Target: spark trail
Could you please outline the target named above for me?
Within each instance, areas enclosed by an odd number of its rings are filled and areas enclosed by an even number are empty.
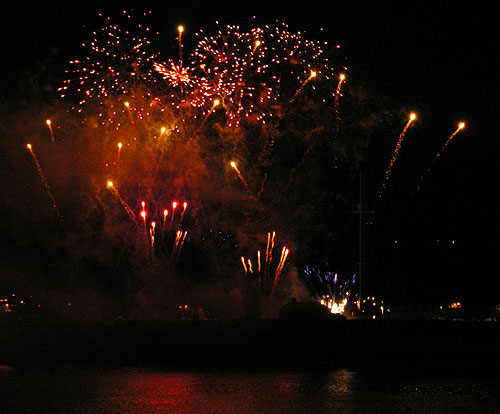
[[[270,297],[271,298],[273,297],[277,287],[279,280],[280,276],[287,258],[289,251],[286,247],[287,246],[283,246],[279,263],[276,270],[275,275],[275,276],[272,287]]]
[[[465,123],[463,122],[461,122],[453,133],[447,140],[443,145],[441,149],[436,153],[435,158],[438,158],[451,141],[458,133],[460,131],[465,128]]]
[[[232,162],[231,160],[230,165],[235,171],[238,177],[243,184],[249,195],[251,195],[253,198],[253,194],[248,184],[241,173],[236,164],[233,160]]]
[[[50,199],[51,199],[53,208],[56,213],[58,217],[62,222],[63,218],[58,209],[57,204],[55,198],[52,193],[51,189],[46,179],[40,164],[33,149],[32,145],[28,143],[27,148],[30,152],[36,165],[39,176],[45,188]]]
[[[129,217],[134,223],[135,225],[135,214],[130,207],[125,201],[120,194],[118,190],[114,184],[111,180],[107,180],[107,187],[112,191],[116,198],[117,198]]]
[[[458,133],[465,128],[465,124],[464,122],[460,122],[457,128],[446,141],[441,148],[435,155],[428,167],[420,178],[419,183],[417,187],[417,191],[419,191],[423,183],[424,179],[426,173],[429,173],[433,166],[436,161],[438,160],[442,153],[449,144]]]
[[[46,125],[47,125],[50,132],[52,142],[55,143],[55,138],[54,133],[52,127],[52,123],[50,119],[47,119],[46,121]]]
[[[345,79],[345,75],[341,74],[339,77],[339,81],[336,88],[334,100],[335,120],[335,139],[338,139],[341,118],[340,117],[339,101],[341,96],[340,90],[341,90],[342,83],[343,83]]]
[[[308,78],[304,81],[302,83],[297,90],[293,96],[290,101],[290,104],[293,104],[298,95],[301,93],[304,88],[311,80],[317,76],[317,74],[315,71],[311,71],[311,72]]]
[[[391,174],[392,173],[392,169],[398,157],[404,137],[406,133],[412,122],[416,119],[416,114],[411,112],[409,119],[400,135],[397,143],[392,157],[386,170],[383,181],[377,193],[376,203],[380,201],[387,185]]]

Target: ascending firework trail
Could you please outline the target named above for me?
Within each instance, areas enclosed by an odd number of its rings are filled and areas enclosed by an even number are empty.
[[[437,152],[427,168],[422,175],[417,186],[417,191],[419,191],[423,183],[424,179],[426,173],[430,172],[430,171],[434,164],[439,158],[444,150],[455,136],[459,133],[458,132],[465,128],[465,124],[464,122],[460,122],[457,128],[451,135],[443,145],[439,151]]]

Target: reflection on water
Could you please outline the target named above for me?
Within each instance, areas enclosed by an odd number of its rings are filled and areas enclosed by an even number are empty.
[[[350,370],[297,372],[208,372],[174,373],[159,371],[131,369],[100,369],[71,367],[29,370],[10,369],[4,366],[0,371],[0,413],[15,413],[215,413],[219,414],[230,413],[244,414],[257,413],[319,413],[402,412],[419,413],[428,412],[451,413],[497,413],[500,405],[500,381],[496,378],[472,376],[444,376],[411,374],[407,372],[354,372]]]

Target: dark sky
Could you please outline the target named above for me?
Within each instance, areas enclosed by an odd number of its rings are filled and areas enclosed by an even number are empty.
[[[444,142],[461,120],[467,122],[467,129],[457,137],[434,172],[423,199],[407,197],[384,216],[383,221],[390,230],[387,238],[408,239],[408,251],[392,253],[399,261],[411,257],[410,250],[415,247],[412,237],[417,237],[418,243],[438,237],[461,240],[462,250],[448,257],[449,270],[460,273],[462,280],[492,280],[499,277],[499,267],[494,258],[499,246],[498,240],[497,206],[494,201],[499,192],[498,129],[495,111],[498,92],[500,39],[491,2],[458,3],[450,2],[419,2],[411,3],[346,1],[342,2],[269,2],[160,1],[154,2],[140,2],[140,10],[151,10],[156,29],[174,37],[176,24],[183,23],[194,33],[219,19],[223,23],[245,24],[252,15],[262,22],[271,24],[276,20],[288,23],[315,36],[322,27],[321,37],[341,46],[353,81],[384,92],[396,102],[419,113],[418,131],[411,145]],[[41,58],[50,55],[63,63],[72,57],[72,51],[86,31],[82,26],[97,23],[97,14],[128,8],[123,2],[107,2],[104,6],[96,2],[44,2],[34,6],[30,2],[19,1],[1,5],[2,27],[1,41],[2,57],[0,96],[15,93],[18,72],[25,69],[33,70]],[[499,295],[499,283],[492,283],[493,295]],[[384,260],[380,254],[374,262]]]

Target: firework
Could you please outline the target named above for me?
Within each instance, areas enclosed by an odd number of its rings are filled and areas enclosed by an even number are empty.
[[[135,218],[136,218],[135,214],[130,207],[125,201],[120,194],[118,190],[114,184],[111,180],[107,180],[107,187],[111,190],[112,190],[115,196],[119,201],[122,206],[131,220],[135,223]]]
[[[231,160],[230,165],[235,171],[240,181],[241,181],[250,196],[251,195],[253,198],[253,194],[248,184],[241,173],[236,164],[233,160],[232,162]]]
[[[181,238],[179,247],[177,253],[177,257],[179,256],[185,241],[187,235],[187,231],[184,231],[182,238]]]
[[[173,246],[171,256],[171,258],[177,258],[179,255],[187,235],[187,231],[178,230],[176,233],[176,237]]]
[[[26,147],[28,147],[27,148],[31,154],[34,161],[40,178],[46,190],[48,195],[52,202],[52,206],[57,215],[60,220],[62,220],[62,215],[61,215],[57,206],[55,198],[52,193],[51,189],[46,179],[40,164],[32,146],[29,142]]]
[[[325,54],[325,50],[328,46],[327,42],[318,41],[306,39],[306,33],[301,31],[291,32],[289,26],[284,23],[280,23],[274,28],[269,28],[269,35],[273,43],[271,48],[273,53],[272,63],[277,66],[282,67],[284,72],[292,74],[299,82],[314,71],[326,79],[329,79],[333,74],[333,69],[328,59]]]
[[[316,71],[311,71],[308,78],[304,81],[302,82],[300,86],[297,90],[293,96],[290,101],[290,104],[292,104],[295,100],[297,96],[301,93],[304,88],[311,80],[317,76],[317,75]]]
[[[286,259],[288,255],[289,251],[285,246],[283,246],[279,263],[276,269],[275,275],[271,291],[270,297],[272,298],[274,295],[277,286],[279,281],[280,276],[284,266]]]
[[[178,35],[179,53],[179,67],[181,67],[182,69],[183,55],[182,34],[184,31],[184,27],[181,25],[179,25],[177,29],[178,29]]]
[[[176,236],[172,250],[171,257],[171,258],[175,257],[178,245],[179,245],[179,241],[181,240],[182,236],[182,231],[178,230],[176,233]]]
[[[245,272],[246,275],[248,271],[247,266],[245,262],[245,258],[242,256],[240,259],[244,270]]]
[[[440,157],[441,154],[451,141],[461,130],[465,128],[465,124],[464,122],[460,122],[457,128],[447,140],[443,145],[440,150],[436,153],[435,158]]]
[[[154,85],[157,81],[156,72],[153,67],[153,62],[157,59],[157,55],[149,50],[152,42],[148,38],[152,33],[148,27],[138,23],[134,30],[128,30],[113,22],[110,17],[101,16],[105,24],[99,29],[92,32],[93,38],[82,44],[88,55],[83,58],[70,61],[71,69],[67,71],[69,77],[58,90],[63,98],[67,97],[74,98],[79,102],[72,108],[82,113],[85,108],[93,109],[96,105],[101,108],[99,116],[103,125],[108,122],[114,124],[119,128],[119,123],[115,122],[114,118],[129,108],[121,108],[114,105],[107,109],[110,98],[130,96],[136,93],[144,85]],[[123,12],[123,26],[130,26],[135,19],[129,13]],[[129,107],[143,118],[146,108]],[[150,94],[146,93],[142,97],[149,100],[154,99]]]
[[[168,59],[166,63],[154,63],[154,67],[157,72],[162,75],[163,79],[173,88],[179,88],[181,92],[188,90],[196,85],[197,81],[192,68],[188,67],[184,67],[179,63],[175,63],[172,59]]]
[[[117,163],[119,162],[121,150],[122,148],[122,144],[120,141],[117,145],[118,148]]]
[[[385,173],[383,181],[377,193],[377,200],[378,202],[381,198],[389,180],[392,170],[393,166],[395,163],[399,154],[404,137],[408,129],[411,124],[416,118],[416,114],[411,113],[409,119],[400,135],[398,140],[393,154]]]
[[[196,96],[192,101],[193,105],[203,107],[216,97],[220,98],[228,119],[228,125],[237,127],[243,119],[253,119],[264,122],[268,114],[266,106],[272,99],[272,88],[268,87],[264,78],[268,65],[264,62],[266,55],[266,49],[261,39],[263,35],[263,29],[255,28],[247,32],[242,32],[238,26],[229,25],[224,29],[219,29],[216,36],[203,36],[202,31],[199,35],[200,39],[193,55],[192,66],[200,69],[200,81]]]
[[[273,230],[272,235],[269,231],[267,235],[266,257],[266,264],[265,269],[266,277],[268,276],[269,272],[270,265],[272,260],[272,254],[274,247],[275,234],[277,234]]]
[[[441,156],[442,153],[455,136],[463,129],[465,128],[465,124],[464,122],[460,122],[457,127],[457,128],[450,136],[445,142],[439,151],[437,152],[429,165],[422,176],[420,178],[419,183],[417,187],[417,191],[419,191],[424,180],[424,175],[429,172],[432,168],[437,159]]]
[[[47,119],[46,121],[46,125],[47,125],[50,132],[51,139],[54,144],[55,142],[55,138],[54,133],[52,127],[52,123],[50,119]]]
[[[170,229],[172,226],[173,222],[175,213],[175,209],[177,208],[178,203],[175,201],[173,201],[172,204],[172,211],[170,225]]]
[[[248,269],[249,273],[252,273],[253,275],[253,269],[251,259],[248,259]]]
[[[179,226],[181,226],[183,221],[184,215],[186,211],[188,204],[189,203],[185,202],[183,204],[183,210],[182,210],[179,222]]]
[[[201,130],[209,116],[213,113],[214,113],[216,109],[220,104],[220,100],[218,99],[214,99],[212,106],[212,107],[209,112],[208,111],[197,129],[195,133],[197,133]]]
[[[340,74],[339,79],[339,81],[336,88],[334,100],[335,120],[335,138],[338,138],[339,131],[340,125],[340,117],[339,102],[341,94],[340,93],[341,86],[345,79],[345,75],[344,74]]]
[[[166,219],[168,214],[168,210],[166,209],[164,209],[163,214],[163,219],[162,234],[162,238],[164,237],[164,233],[166,225]]]
[[[154,254],[155,235],[155,233],[156,223],[153,221],[150,226],[149,233],[150,233],[151,249],[152,253]]]
[[[288,255],[289,251],[285,246],[283,246],[279,263],[276,270],[275,277],[275,281],[278,279],[283,269],[286,259]]]
[[[71,97],[70,90],[80,93],[80,104],[74,107],[85,115],[86,125],[96,128],[91,137],[98,151],[109,151],[102,156],[110,163],[117,160],[110,188],[138,229],[136,237],[122,242],[143,242],[142,229],[156,260],[179,257],[187,237],[184,224],[219,225],[214,210],[219,203],[223,211],[228,205],[226,195],[237,201],[244,188],[252,196],[249,183],[258,191],[257,173],[244,168],[245,178],[235,161],[239,160],[257,171],[264,154],[269,165],[281,154],[269,149],[274,141],[274,128],[261,128],[261,124],[277,119],[286,120],[284,108],[299,98],[300,94],[318,87],[333,73],[323,51],[323,43],[307,41],[302,33],[291,33],[288,28],[243,30],[235,26],[218,27],[218,31],[213,37],[200,32],[193,54],[182,42],[185,31],[178,26],[175,38],[179,46],[179,56],[169,59],[148,51],[149,41],[104,19],[107,29],[96,31],[92,42],[85,44],[90,57],[72,62],[70,75],[77,77],[65,84],[61,92]],[[250,257],[241,257],[244,273],[257,275],[261,292],[275,291],[288,259],[289,250],[275,242],[276,231],[267,233],[267,245],[254,250]],[[221,178],[209,163],[220,163],[229,154],[234,154],[235,160],[230,163],[241,184],[234,182],[236,196],[223,189],[206,196],[211,189],[205,182]],[[258,208],[267,217],[270,197],[264,197],[260,203],[241,207],[252,221]],[[274,178],[274,168],[262,168],[264,176],[259,194],[263,192],[268,170],[272,186],[283,184]],[[181,197],[188,194],[203,207],[187,210],[188,205]],[[335,91],[335,109],[337,114],[343,77],[341,76]],[[232,206],[219,214],[232,220],[238,217]],[[249,240],[254,234],[245,234],[246,227],[235,222],[233,229],[241,229],[242,239]],[[247,142],[248,131],[262,141]],[[126,146],[126,153],[121,157],[122,145],[120,139]],[[230,255],[234,269],[235,263],[238,255]],[[242,125],[239,131],[227,129]],[[146,200],[140,208],[140,196]],[[185,216],[192,211],[192,221]],[[132,212],[124,198],[134,207]],[[160,235],[156,230],[163,223]],[[118,134],[114,126],[122,128]],[[328,83],[335,88],[336,81]],[[228,220],[224,225],[233,226]],[[106,230],[113,228],[107,223]],[[206,177],[199,178],[206,171]]]

